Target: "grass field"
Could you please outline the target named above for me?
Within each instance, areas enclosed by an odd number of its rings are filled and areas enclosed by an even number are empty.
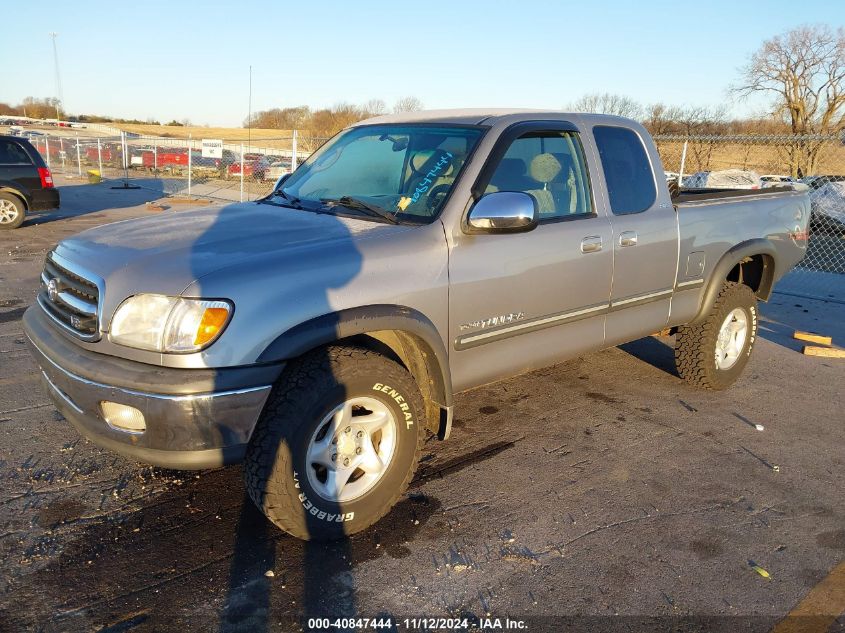
[[[790,175],[788,148],[787,143],[766,143],[749,137],[746,143],[695,141],[691,141],[688,145],[684,173],[690,174],[700,171],[720,170],[734,168],[754,171],[761,175],[768,174],[777,174]],[[822,149],[814,174],[837,175],[845,174],[845,147],[838,143],[829,143]],[[665,169],[671,171],[678,171],[680,167],[683,143],[674,141],[659,141],[658,150]]]
[[[254,128],[250,130],[243,128],[207,127],[197,126],[168,126],[137,124],[108,124],[124,131],[141,135],[178,139],[204,139],[221,139],[228,143],[249,143],[255,146],[289,149],[291,145],[292,130]]]

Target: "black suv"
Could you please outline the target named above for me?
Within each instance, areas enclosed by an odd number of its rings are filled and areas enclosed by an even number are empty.
[[[58,208],[60,203],[59,191],[54,187],[52,175],[39,153],[27,140],[17,137],[0,135],[0,230],[17,228],[24,222],[26,211],[38,211]]]

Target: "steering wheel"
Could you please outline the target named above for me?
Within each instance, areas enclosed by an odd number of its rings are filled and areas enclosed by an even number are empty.
[[[426,209],[432,212],[439,203],[442,197],[448,194],[448,192],[452,185],[449,183],[443,183],[432,188],[428,193],[426,200]]]

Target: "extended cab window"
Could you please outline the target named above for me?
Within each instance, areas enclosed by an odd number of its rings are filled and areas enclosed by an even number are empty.
[[[618,215],[638,213],[646,210],[652,206],[656,198],[656,189],[652,169],[643,143],[635,132],[627,128],[608,126],[596,126],[593,131],[605,176],[612,213]]]
[[[31,160],[28,155],[22,147],[13,141],[5,140],[0,140],[0,164],[31,164]]]
[[[541,220],[592,214],[592,202],[583,154],[577,134],[570,132],[532,132],[514,140],[496,168],[484,193],[500,191],[514,191],[527,193],[537,200]]]

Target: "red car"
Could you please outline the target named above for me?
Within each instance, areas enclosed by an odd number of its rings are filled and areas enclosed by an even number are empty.
[[[243,177],[255,180],[265,180],[270,169],[270,165],[265,156],[261,154],[248,153],[243,155]],[[240,178],[241,170],[241,164],[240,160],[236,160],[229,165],[227,169],[227,177],[232,178]]]

